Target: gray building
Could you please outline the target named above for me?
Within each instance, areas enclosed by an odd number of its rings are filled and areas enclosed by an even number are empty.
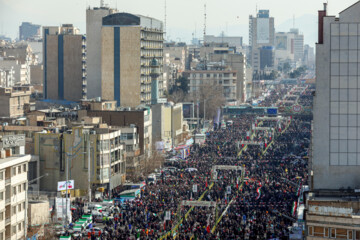
[[[44,49],[43,53],[44,65],[44,74],[43,83],[44,98],[47,99],[66,100],[71,101],[79,101],[86,98],[86,38],[84,35],[78,34],[78,29],[71,24],[63,24],[62,27],[44,27]]]
[[[248,60],[254,71],[258,71],[262,70],[260,62],[261,60],[260,51],[262,47],[270,46],[274,46],[275,41],[275,37],[274,18],[270,17],[269,10],[259,10],[256,17],[253,17],[251,14],[249,17],[249,39],[250,55]]]
[[[358,52],[360,49],[359,41],[360,29],[360,2],[358,2],[341,12],[338,17],[326,15],[326,7],[323,11],[319,11],[319,38],[316,47],[316,93],[314,109],[313,142],[313,154],[312,167],[313,175],[312,179],[313,191],[325,189],[330,190],[349,189],[360,189],[360,82],[359,59]]]
[[[101,97],[101,52],[102,48],[101,46],[102,42],[101,38],[102,20],[105,16],[112,14],[116,12],[116,10],[106,7],[101,6],[96,8],[86,10],[86,26],[87,48],[87,80],[88,84],[87,91],[87,97],[90,98]]]
[[[19,39],[22,40],[26,40],[35,38],[39,38],[40,36],[40,30],[41,26],[39,25],[32,24],[31,22],[22,22],[22,24],[23,25],[19,26]]]

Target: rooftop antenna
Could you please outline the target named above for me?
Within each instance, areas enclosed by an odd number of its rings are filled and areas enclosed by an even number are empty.
[[[167,21],[167,4],[166,0],[164,2],[164,37],[166,40],[166,35]]]
[[[203,43],[205,47],[205,42],[206,28],[206,17],[207,19],[206,10],[206,4],[204,4],[204,25],[203,36],[204,34],[203,39]]]

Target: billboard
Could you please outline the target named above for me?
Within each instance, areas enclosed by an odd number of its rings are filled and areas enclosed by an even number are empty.
[[[260,44],[266,44],[270,43],[270,39],[269,22],[269,18],[258,18],[257,21],[257,43]]]
[[[193,103],[183,103],[183,118],[187,119],[188,118],[192,118],[193,116]]]
[[[68,180],[66,185],[66,182],[67,181],[64,181],[58,182],[58,191],[61,191],[66,190],[66,186],[67,184],[67,188],[68,190],[70,189],[74,189],[74,180],[69,180],[69,182]]]
[[[286,50],[287,48],[287,36],[276,36],[276,49],[279,50]]]

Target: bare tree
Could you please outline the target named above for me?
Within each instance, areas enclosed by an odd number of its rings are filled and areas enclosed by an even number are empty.
[[[192,95],[188,95],[186,99],[189,101],[200,102],[200,107],[199,111],[200,117],[204,117],[204,101],[205,103],[205,108],[206,116],[205,114],[206,119],[210,119],[214,116],[215,116],[218,108],[226,104],[226,100],[224,96],[222,86],[218,85],[202,85],[197,92],[193,93]]]
[[[180,89],[174,92],[170,95],[169,94],[168,100],[174,102],[175,104],[181,102],[183,102],[185,98],[185,96],[184,92]]]

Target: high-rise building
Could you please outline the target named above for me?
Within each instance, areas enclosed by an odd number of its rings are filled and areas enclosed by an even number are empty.
[[[294,29],[290,29],[290,32],[293,33],[294,33],[294,61],[302,63],[304,54],[304,35],[300,33],[298,29],[292,28]]]
[[[90,8],[86,10],[86,27],[87,49],[87,97],[90,98],[101,97],[101,52],[102,48],[101,46],[102,42],[101,37],[102,19],[106,16],[112,14],[116,12],[116,10],[103,6],[90,9]]]
[[[102,62],[101,78],[102,82],[102,98],[105,100],[116,100],[118,106],[129,107],[135,107],[141,104],[151,105],[151,61],[155,58],[159,64],[159,75],[158,79],[159,93],[159,97],[163,96],[164,89],[162,76],[163,70],[163,24],[161,21],[148,17],[126,13],[117,13],[103,17],[101,58]]]
[[[40,25],[36,25],[29,22],[22,22],[22,24],[23,25],[19,26],[19,35],[20,33],[19,39],[22,40],[26,40],[36,38],[40,38],[40,30],[41,26]]]
[[[360,73],[359,57],[358,53],[360,49],[359,41],[360,29],[360,1],[341,12],[338,17],[326,15],[326,8],[319,12],[318,42],[316,46],[316,92],[314,110],[313,141],[313,154],[312,165],[313,177],[312,186],[315,191],[323,190],[360,189],[360,183]]]
[[[43,57],[44,65],[44,82],[43,87],[44,95],[44,99],[66,100],[71,101],[78,101],[86,98],[86,36],[79,34],[79,30],[71,24],[64,24],[60,27],[43,27],[44,45]]]
[[[304,65],[306,65],[308,68],[313,69],[314,69],[315,61],[314,48],[309,46],[310,45],[304,45],[304,61],[303,59]]]
[[[254,72],[262,70],[261,65],[261,60],[260,51],[263,47],[274,46],[275,37],[274,18],[270,17],[269,10],[259,10],[256,17],[253,17],[251,14],[249,17],[249,41],[250,53],[249,62],[252,67]]]

